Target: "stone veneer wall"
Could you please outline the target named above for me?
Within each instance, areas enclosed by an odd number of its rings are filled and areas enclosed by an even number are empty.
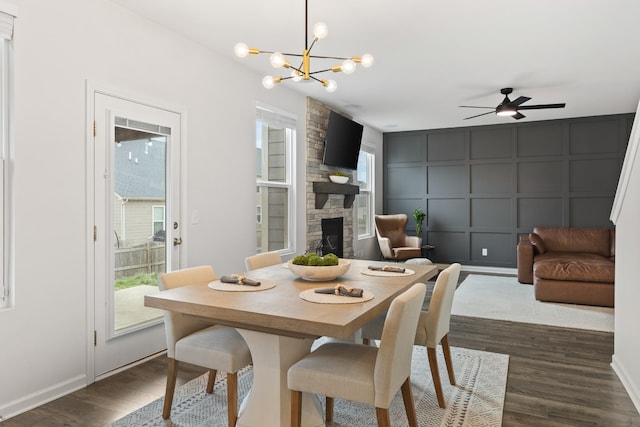
[[[307,96],[306,123],[306,147],[307,151],[306,166],[306,196],[307,218],[307,251],[315,251],[316,247],[320,242],[322,237],[321,220],[325,218],[343,217],[343,258],[353,258],[354,253],[353,242],[353,208],[346,209],[343,207],[344,195],[338,194],[330,194],[328,200],[322,209],[315,209],[315,194],[313,190],[313,182],[329,182],[328,174],[332,171],[341,171],[350,176],[349,184],[357,183],[355,171],[347,169],[332,167],[322,164],[324,145],[329,116],[331,109],[326,105]],[[334,110],[339,113],[344,115],[344,113]],[[352,205],[356,207],[356,202]]]

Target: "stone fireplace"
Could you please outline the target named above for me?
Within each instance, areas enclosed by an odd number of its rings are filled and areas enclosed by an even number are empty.
[[[322,223],[323,219],[342,218],[342,253],[339,257],[350,258],[354,257],[353,240],[354,223],[353,200],[358,186],[343,184],[334,184],[329,182],[329,172],[338,171],[346,173],[350,177],[349,184],[357,184],[356,174],[353,170],[331,167],[322,164],[324,145],[330,110],[328,106],[314,99],[307,97],[306,124],[307,131],[306,140],[306,149],[307,153],[306,166],[307,248],[307,252],[316,252],[317,247],[323,247],[323,236]],[[343,185],[347,187],[334,187]]]

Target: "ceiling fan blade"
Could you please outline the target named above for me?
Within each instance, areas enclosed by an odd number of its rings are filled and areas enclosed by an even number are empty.
[[[541,109],[560,108],[564,108],[566,104],[564,103],[560,103],[556,104],[544,104],[536,105],[522,106],[518,107],[518,110],[530,110]]]
[[[518,120],[523,118],[525,117],[527,117],[522,114],[518,112],[516,114],[512,116],[515,120]]]
[[[464,118],[464,120],[470,119],[486,115],[490,114],[494,114],[494,111],[489,111],[491,112],[488,112],[472,116]]]
[[[457,106],[460,108],[476,108],[489,109],[493,109],[496,107],[492,107],[476,106],[468,106],[465,105],[461,106]]]
[[[531,98],[529,97],[521,96],[519,97],[510,103],[512,105],[518,106],[525,102],[529,101]]]

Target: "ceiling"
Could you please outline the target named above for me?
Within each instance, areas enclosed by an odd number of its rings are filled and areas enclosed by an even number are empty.
[[[325,21],[329,28],[328,37],[318,42],[311,52],[316,55],[349,56],[370,53],[376,58],[373,67],[366,69],[359,67],[354,74],[326,73],[339,84],[336,93],[328,93],[319,84],[285,82],[270,90],[282,90],[285,85],[352,115],[355,120],[386,132],[509,123],[515,119],[491,114],[468,120],[462,120],[485,110],[458,107],[464,105],[495,107],[502,101],[501,87],[513,87],[512,100],[520,96],[532,97],[525,105],[566,102],[566,109],[522,111],[526,117],[518,122],[635,112],[640,98],[640,24],[640,1],[634,0],[447,0],[308,0],[309,30],[317,21]],[[238,59],[232,52],[239,40],[262,50],[301,53],[305,44],[305,4],[303,0],[232,0],[223,2],[211,0],[111,0],[168,27],[257,72],[257,80],[268,74],[279,74],[269,64],[269,55],[261,55]],[[336,61],[312,60],[312,69],[329,68]]]

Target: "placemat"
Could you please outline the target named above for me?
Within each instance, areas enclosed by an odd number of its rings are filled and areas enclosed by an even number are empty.
[[[362,274],[371,276],[386,277],[392,277],[409,276],[415,274],[415,271],[405,268],[405,273],[387,271],[377,270],[371,270],[367,268],[362,271]]]
[[[209,283],[208,286],[209,288],[220,291],[241,292],[249,292],[262,291],[270,289],[276,286],[276,283],[270,280],[258,279],[253,279],[261,282],[260,286],[256,286],[240,285],[232,283],[224,283],[217,280]]]
[[[352,297],[327,294],[315,293],[314,289],[309,289],[300,293],[299,296],[304,300],[309,302],[325,304],[349,304],[366,302],[374,298],[374,294],[366,290],[363,291],[363,297]]]

